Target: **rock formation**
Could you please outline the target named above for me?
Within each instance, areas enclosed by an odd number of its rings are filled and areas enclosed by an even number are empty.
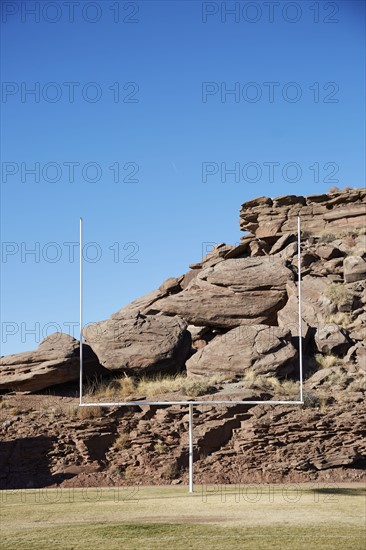
[[[65,334],[55,333],[43,340],[35,351],[9,355],[0,359],[0,390],[10,390],[32,392],[79,379],[79,341]],[[98,359],[89,346],[83,345],[83,372],[85,379],[105,375],[106,371],[99,363]]]

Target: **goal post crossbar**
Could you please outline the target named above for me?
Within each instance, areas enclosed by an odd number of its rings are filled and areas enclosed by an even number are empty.
[[[165,401],[151,401],[143,400],[125,401],[103,402],[83,402],[83,389],[82,385],[83,377],[83,219],[80,217],[79,236],[80,251],[79,260],[79,321],[80,343],[80,362],[79,385],[79,406],[85,407],[96,406],[106,407],[117,406],[134,406],[153,405],[157,406],[184,405],[237,405],[258,405],[262,404],[275,405],[299,405],[303,404],[303,377],[302,344],[301,283],[301,229],[300,216],[297,220],[298,240],[298,281],[297,285],[298,293],[298,329],[299,335],[298,339],[299,367],[299,399],[291,400],[247,400],[243,401],[237,400],[195,400]]]

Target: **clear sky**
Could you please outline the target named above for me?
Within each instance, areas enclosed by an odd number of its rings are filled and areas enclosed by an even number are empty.
[[[84,322],[103,320],[123,305],[160,285],[168,277],[183,274],[214,242],[238,243],[240,203],[260,195],[308,194],[324,192],[334,185],[360,187],[365,185],[365,5],[364,1],[232,2],[172,1],[2,1],[2,119],[1,236],[2,240],[1,279],[1,351],[3,355],[36,348],[41,339],[58,328],[77,337],[78,305],[78,242],[79,216],[84,218],[85,261]]]

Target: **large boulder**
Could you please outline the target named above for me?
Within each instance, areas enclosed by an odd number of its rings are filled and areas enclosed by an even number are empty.
[[[318,277],[305,276],[301,283],[302,305],[302,318],[310,327],[315,328],[320,324],[324,324],[331,314],[336,313],[336,307],[327,295],[329,284],[328,280]],[[289,283],[286,288],[290,299],[293,295],[297,300],[291,299],[291,306],[292,314],[291,321],[295,325],[295,313],[298,306],[297,299],[298,289],[293,283]],[[284,307],[285,311],[279,314],[279,321],[281,318],[281,326],[286,326],[286,314],[289,313],[290,307]]]
[[[215,374],[223,373],[229,376],[243,376],[250,367],[258,374],[274,374],[281,376],[294,372],[297,367],[297,351],[289,340],[290,334],[288,330],[264,325],[253,325],[251,326],[239,326],[222,335],[215,338],[190,358],[186,364],[188,376],[196,377],[211,376]]]
[[[351,345],[350,341],[342,328],[337,325],[333,323],[329,323],[322,325],[318,326],[315,336],[315,343],[317,348],[319,352],[328,354],[335,353],[344,353]]]
[[[26,352],[5,356],[0,359],[0,390],[12,390],[22,392],[32,392],[79,379],[79,359],[80,345],[79,341],[66,334],[60,333],[54,333],[42,341],[35,351]],[[83,374],[87,377],[104,374],[108,372],[99,364],[98,359],[88,345],[83,344]]]
[[[265,257],[245,258],[224,260],[212,267],[202,270],[191,282],[184,291],[155,301],[147,312],[152,313],[162,312],[167,315],[178,315],[186,319],[189,323],[200,326],[232,328],[244,324],[259,324],[264,323],[275,324],[277,311],[283,307],[287,300],[286,283],[293,279],[293,274],[278,256]]]
[[[344,259],[343,265],[344,273],[344,279],[346,283],[351,283],[362,280],[366,279],[366,262],[364,258],[360,256],[349,256]]]
[[[299,336],[299,303],[296,295],[290,295],[285,307],[278,312],[278,323],[279,327],[289,330],[294,340],[293,341],[294,345],[298,348],[299,344],[298,340]],[[301,332],[304,343],[307,344],[311,335],[311,329],[306,319],[310,320],[314,318],[315,312],[312,306],[305,302],[302,305],[302,315]]]
[[[127,374],[138,375],[145,373],[172,373],[181,370],[190,352],[191,346],[191,336],[187,330],[187,323],[178,317],[170,317],[162,315],[152,316],[146,316],[138,312],[127,317],[125,309],[112,315],[110,319],[88,326],[84,331],[86,341],[97,355],[101,364],[109,370],[114,371],[122,371]]]

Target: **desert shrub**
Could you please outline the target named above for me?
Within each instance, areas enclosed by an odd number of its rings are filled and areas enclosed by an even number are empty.
[[[348,389],[353,392],[365,392],[366,390],[366,382],[365,377],[364,375],[360,375],[358,376],[357,376],[352,380],[348,386]]]
[[[345,388],[347,387],[351,380],[350,376],[349,375],[345,369],[340,368],[337,372],[335,372],[331,373],[326,382],[326,385],[331,387],[335,385],[338,386],[342,386],[340,387]]]
[[[338,365],[342,362],[340,358],[332,354],[321,354],[319,353],[315,355],[315,360],[317,365],[321,368],[329,368]]]
[[[117,438],[114,443],[114,445],[113,445],[115,449],[120,450],[128,448],[130,446],[130,442],[129,435],[126,433],[121,433]]]
[[[8,411],[9,415],[16,416],[22,413],[22,410],[18,407],[15,406],[8,409]]]
[[[270,376],[262,374],[256,374],[254,369],[248,369],[245,374],[243,380],[243,386],[247,388],[259,389],[273,393],[275,397],[288,397],[292,398],[299,395],[299,382],[288,379],[281,380],[275,376]]]
[[[323,233],[319,238],[319,242],[322,243],[329,243],[333,242],[337,238],[335,234],[329,233]]]
[[[72,405],[74,406],[70,406],[67,410],[67,413],[73,418],[74,418],[78,417],[79,409],[80,408],[76,405]]]
[[[338,312],[335,314],[330,315],[327,319],[327,323],[330,323],[335,324],[344,328],[348,328],[351,324],[352,322],[349,313],[342,312]]]
[[[154,450],[159,454],[164,454],[167,452],[168,448],[168,447],[165,443],[160,440],[154,445]]]
[[[85,394],[96,399],[107,398],[125,398],[134,393],[136,386],[133,378],[124,375],[120,378],[117,378],[112,380],[94,379],[88,384]]]
[[[331,302],[337,306],[339,306],[345,302],[346,302],[352,297],[350,293],[347,288],[345,288],[343,284],[337,283],[331,283],[327,288],[325,293]]]
[[[136,476],[136,473],[133,466],[129,465],[131,466],[127,466],[123,473],[126,480],[131,481],[135,480]]]
[[[97,418],[102,416],[102,407],[98,406],[93,406],[87,407],[83,406],[78,408],[78,417],[81,419],[90,419]]]
[[[177,465],[176,462],[172,462],[174,463],[169,463],[164,466],[161,475],[162,479],[163,479],[167,481],[171,481],[176,478],[179,473],[179,470]]]

